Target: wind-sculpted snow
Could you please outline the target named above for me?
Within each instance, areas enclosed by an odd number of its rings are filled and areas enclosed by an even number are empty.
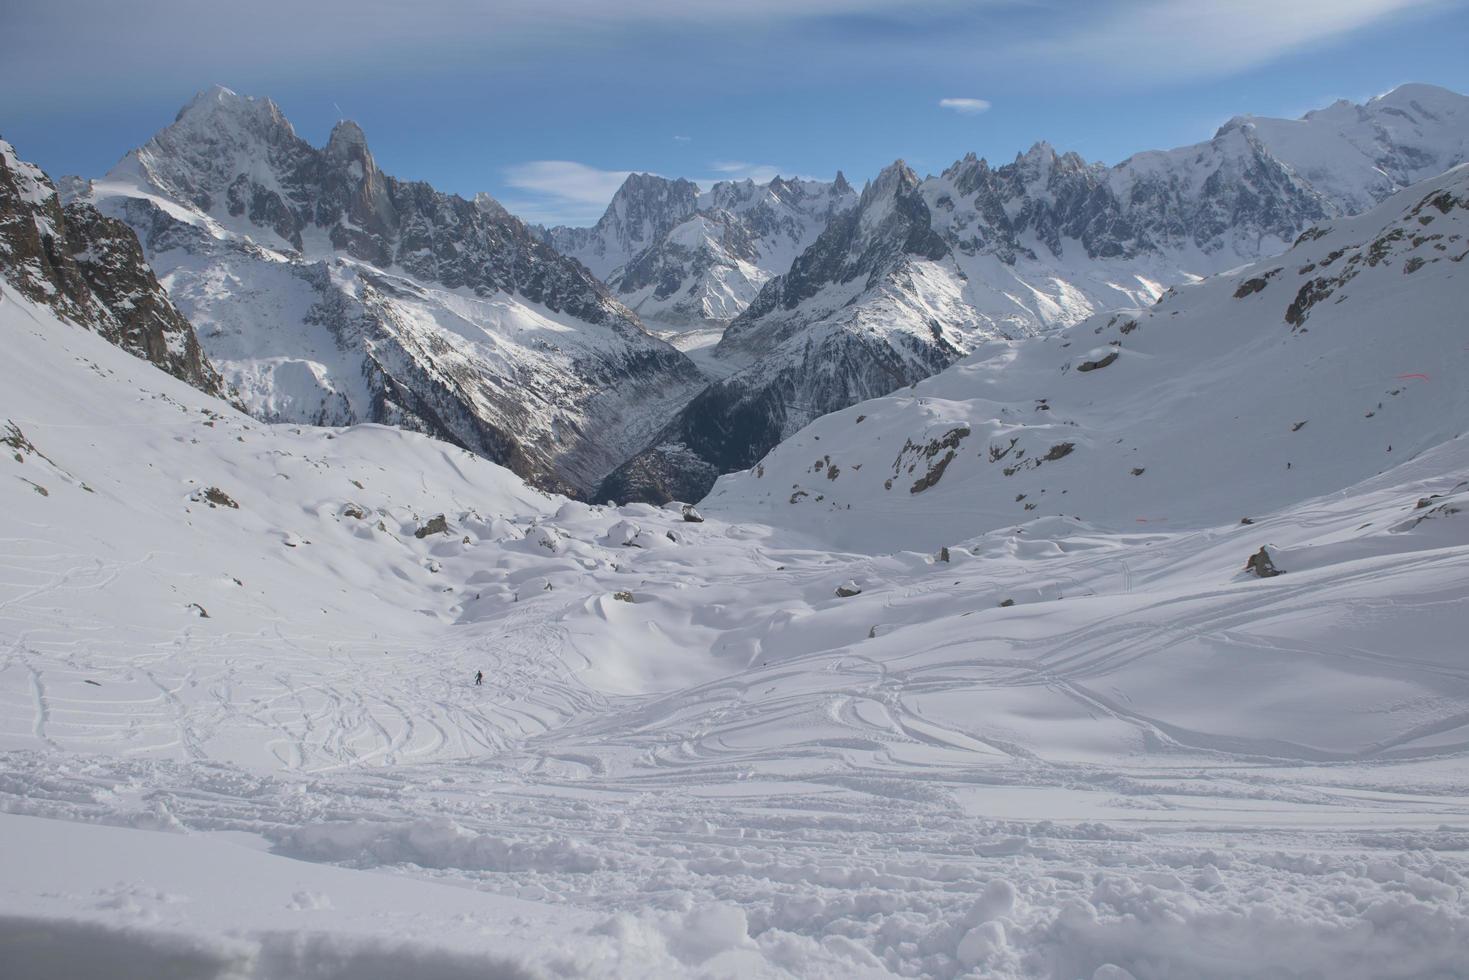
[[[862,554],[830,551],[820,522],[784,528],[647,505],[599,508],[548,495],[456,447],[378,425],[321,429],[259,423],[165,375],[5,288],[0,317],[8,357],[0,366],[0,833],[0,934],[7,960],[80,975],[112,962],[119,976],[612,976],[1379,977],[1455,976],[1469,935],[1468,669],[1462,655],[1469,573],[1469,444],[1451,438],[1360,482],[1216,524],[1104,526],[1050,515],[976,535],[950,506],[932,506],[946,548],[881,553],[882,520],[869,515]],[[918,478],[981,435],[952,424],[902,448]],[[1041,473],[1089,460],[1084,431],[1047,441]],[[812,498],[865,471],[832,456]],[[963,471],[957,454],[934,484],[901,500],[927,502]],[[1244,566],[1263,546],[1283,574],[1260,580]],[[1329,299],[1310,310],[1305,338],[1327,332]],[[1127,351],[1113,364],[1077,377],[1093,383],[1128,367]],[[1276,297],[1284,272],[1234,305]],[[1340,288],[1370,284],[1386,258]]]
[[[1116,529],[1188,528],[1238,521],[1313,495],[1334,492],[1464,434],[1469,414],[1468,356],[1461,312],[1469,277],[1469,166],[1401,192],[1370,213],[1312,228],[1285,254],[1169,293],[1151,307],[1094,317],[1058,334],[989,343],[960,363],[909,390],[860,404],[819,420],[740,473],[723,478],[704,504],[712,514],[797,528],[841,548],[936,548],[962,537],[1044,516],[1073,516]]]
[[[325,147],[317,149],[298,137],[274,103],[217,88],[196,97],[174,122],[97,182],[72,182],[73,193],[133,226],[172,299],[196,326],[207,352],[258,419],[340,425],[371,421],[429,433],[502,463],[539,486],[584,493],[646,441],[652,430],[696,392],[701,377],[688,357],[648,333],[636,316],[580,265],[562,256],[488,197],[470,201],[382,174],[355,123],[339,123]]]

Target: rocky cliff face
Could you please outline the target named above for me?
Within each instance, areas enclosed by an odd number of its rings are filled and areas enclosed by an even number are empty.
[[[299,138],[275,104],[216,88],[195,98],[170,126],[125,158],[108,176],[77,188],[77,196],[136,228],[172,297],[199,326],[201,341],[254,414],[268,420],[337,424],[383,422],[426,432],[481,453],[547,489],[584,493],[639,446],[654,426],[695,393],[701,378],[686,356],[646,332],[638,317],[589,274],[486,196],[471,201],[381,173],[358,126],[343,121],[320,149]]]
[[[0,140],[0,272],[11,287],[30,300],[47,304],[62,317],[92,329],[118,346],[210,394],[226,396],[224,383],[203,353],[190,322],[177,311],[145,260],[138,238],[126,224],[104,216],[87,203],[74,203],[63,207],[55,186],[37,167],[19,159],[10,144]]]
[[[901,161],[866,187],[857,210],[837,217],[784,274],[773,278],[725,332],[713,356],[731,369],[673,419],[640,454],[610,477],[600,494],[625,499],[700,499],[716,474],[745,467],[816,417],[927,377],[990,339],[1023,336],[1070,325],[1098,312],[1154,302],[1166,288],[1282,251],[1311,224],[1369,206],[1412,177],[1465,160],[1469,137],[1469,98],[1424,86],[1408,86],[1359,107],[1336,106],[1298,121],[1239,118],[1223,126],[1211,141],[1174,150],[1141,153],[1111,168],[1040,144],[998,168],[971,155],[921,182]]]
[[[915,278],[924,274],[918,265],[948,256],[949,246],[930,228],[930,215],[916,176],[901,160],[882,172],[864,191],[857,207],[838,215],[783,276],[775,277],[725,333],[716,353],[749,366],[705,389],[657,435],[649,447],[611,474],[598,493],[610,499],[693,500],[702,497],[720,473],[749,466],[783,438],[823,414],[930,376],[961,354],[964,322],[953,309],[918,310],[910,304]],[[848,309],[856,295],[869,299],[862,311]]]
[[[671,328],[722,327],[741,313],[770,278],[783,272],[835,215],[852,207],[857,197],[841,174],[832,182],[777,178],[762,184],[748,180],[718,182],[703,194],[692,182],[634,173],[620,188],[601,220],[592,228],[552,228],[544,234],[558,249],[581,260],[645,319]]]

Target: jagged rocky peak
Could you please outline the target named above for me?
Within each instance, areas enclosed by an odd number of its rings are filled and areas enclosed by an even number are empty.
[[[18,157],[10,144],[0,139],[0,276],[25,298],[48,306],[63,318],[92,329],[116,345],[212,395],[226,396],[225,386],[203,352],[188,320],[175,308],[146,261],[139,241],[128,225],[103,215],[90,204],[78,200],[64,206],[56,188],[40,169]]]
[[[559,250],[580,260],[643,317],[667,328],[723,327],[744,310],[770,278],[786,271],[793,259],[817,237],[834,215],[851,207],[856,197],[844,179],[832,182],[777,176],[762,184],[751,179],[718,181],[702,192],[692,181],[637,174],[628,177],[597,224],[590,228],[555,227],[541,234]]]
[[[608,296],[602,284],[540,242],[534,234],[502,208],[483,207],[423,184],[395,180],[377,168],[360,125],[339,121],[322,149],[301,139],[272,100],[241,96],[221,86],[195,96],[172,124],[123,161],[108,177],[111,185],[140,183],[193,206],[210,218],[278,250],[312,259],[340,252],[383,269],[396,264],[422,279],[485,293],[503,289],[592,323],[615,322],[641,333],[636,316]],[[323,230],[330,249],[323,252],[320,234],[308,250],[304,233],[311,228]],[[260,231],[275,232],[274,243]],[[128,213],[129,221],[145,220]]]
[[[360,126],[354,121],[344,119],[335,124],[329,138],[326,148],[327,157],[359,159],[364,156],[371,160],[368,150],[366,136]]]
[[[510,213],[496,198],[485,192],[477,192],[473,199],[473,203],[476,208],[497,219],[512,217]]]
[[[672,179],[645,173],[635,173],[629,175],[614,195],[608,210],[599,223],[615,223],[625,229],[628,236],[639,241],[646,241],[667,230],[697,209],[699,189],[695,183],[683,178]]]
[[[129,154],[143,174],[154,182],[207,210],[213,205],[213,195],[220,193],[239,172],[238,162],[258,154],[261,146],[289,155],[307,148],[277,105],[270,99],[241,96],[221,85],[197,94],[176,116],[174,123],[157,133],[143,147]]]
[[[1017,152],[1014,163],[1019,167],[1034,172],[1042,172],[1055,162],[1057,155],[1054,148],[1048,141],[1040,140],[1032,144],[1029,150],[1022,153]]]
[[[842,170],[838,170],[833,181],[828,193],[832,198],[839,198],[854,195],[855,191],[851,186]]]
[[[901,158],[879,171],[878,175],[865,185],[859,201],[859,207],[866,209],[880,199],[893,197],[917,187],[920,181],[916,174]]]
[[[316,207],[315,224],[330,225],[333,245],[376,264],[385,265],[391,261],[390,241],[399,233],[400,218],[389,191],[387,180],[375,164],[362,129],[354,121],[342,120],[334,126],[324,151],[323,196]]]
[[[201,95],[168,127],[81,195],[136,229],[180,306],[201,326],[201,339],[250,412],[263,420],[345,425],[371,421],[427,432],[497,461],[544,488],[584,493],[634,450],[645,432],[690,396],[701,379],[690,359],[657,338],[583,266],[561,254],[487,196],[472,201],[382,173],[359,125],[340,121],[320,148],[298,137],[273,103],[217,89]]]
[[[198,93],[180,109],[175,118],[175,125],[191,130],[208,125],[220,125],[225,120],[249,128],[262,135],[274,135],[282,131],[294,136],[294,130],[277,104],[272,99],[243,96],[222,85],[217,84]]]

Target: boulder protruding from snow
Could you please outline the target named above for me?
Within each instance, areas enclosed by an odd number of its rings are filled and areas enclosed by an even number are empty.
[[[862,591],[859,585],[853,580],[847,580],[835,590],[835,596],[844,598],[851,597],[861,594]]]
[[[639,525],[631,521],[623,519],[616,522],[609,528],[604,539],[607,545],[615,547],[636,546],[636,540],[642,531]]]
[[[211,486],[204,491],[203,498],[211,507],[226,507],[238,510],[239,504],[220,488]]]
[[[434,534],[443,534],[448,532],[447,520],[444,514],[440,513],[415,530],[414,534],[416,538],[422,539]]]
[[[682,517],[685,522],[696,523],[702,523],[704,519],[694,506],[690,504],[685,504],[682,508]]]

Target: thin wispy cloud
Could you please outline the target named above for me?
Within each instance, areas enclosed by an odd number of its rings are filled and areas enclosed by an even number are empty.
[[[686,143],[693,141],[691,137],[683,135],[674,135],[672,138],[673,142]]]
[[[1126,51],[1129,77],[1146,81],[1231,74],[1271,62],[1299,49],[1336,40],[1398,15],[1444,7],[1453,0],[1216,0],[1205,4],[1192,0],[1130,0],[1100,8],[1103,12],[1058,37],[1039,40],[1020,48],[1021,56],[1035,55],[1066,64],[1083,64],[1110,71],[1116,67],[1117,52]]]
[[[507,208],[525,220],[538,223],[582,225],[594,223],[601,215],[616,192],[632,171],[604,170],[573,161],[541,160],[512,165],[504,170],[505,184],[521,193],[515,199],[503,201]]]
[[[602,0],[423,0],[406,19],[400,0],[315,0],[304,7],[298,0],[253,0],[245,17],[234,6],[185,0],[155,0],[130,5],[109,0],[50,0],[5,5],[5,30],[0,32],[0,79],[19,88],[27,78],[53,71],[60,50],[68,55],[68,83],[80,86],[82,79],[113,78],[125,71],[131,82],[193,78],[208,69],[211,77],[232,77],[265,62],[300,62],[316,67],[381,66],[385,56],[416,66],[425,55],[442,64],[461,64],[460,57],[489,50],[534,54],[558,43],[592,50],[607,44],[627,43],[649,28],[693,31],[725,25],[765,24],[872,14],[903,9],[907,0],[697,0],[626,0],[612,5]],[[200,46],[198,36],[230,36],[229,45]]]
[[[991,108],[991,103],[985,99],[966,97],[952,97],[939,99],[938,106],[966,115],[980,114]]]

